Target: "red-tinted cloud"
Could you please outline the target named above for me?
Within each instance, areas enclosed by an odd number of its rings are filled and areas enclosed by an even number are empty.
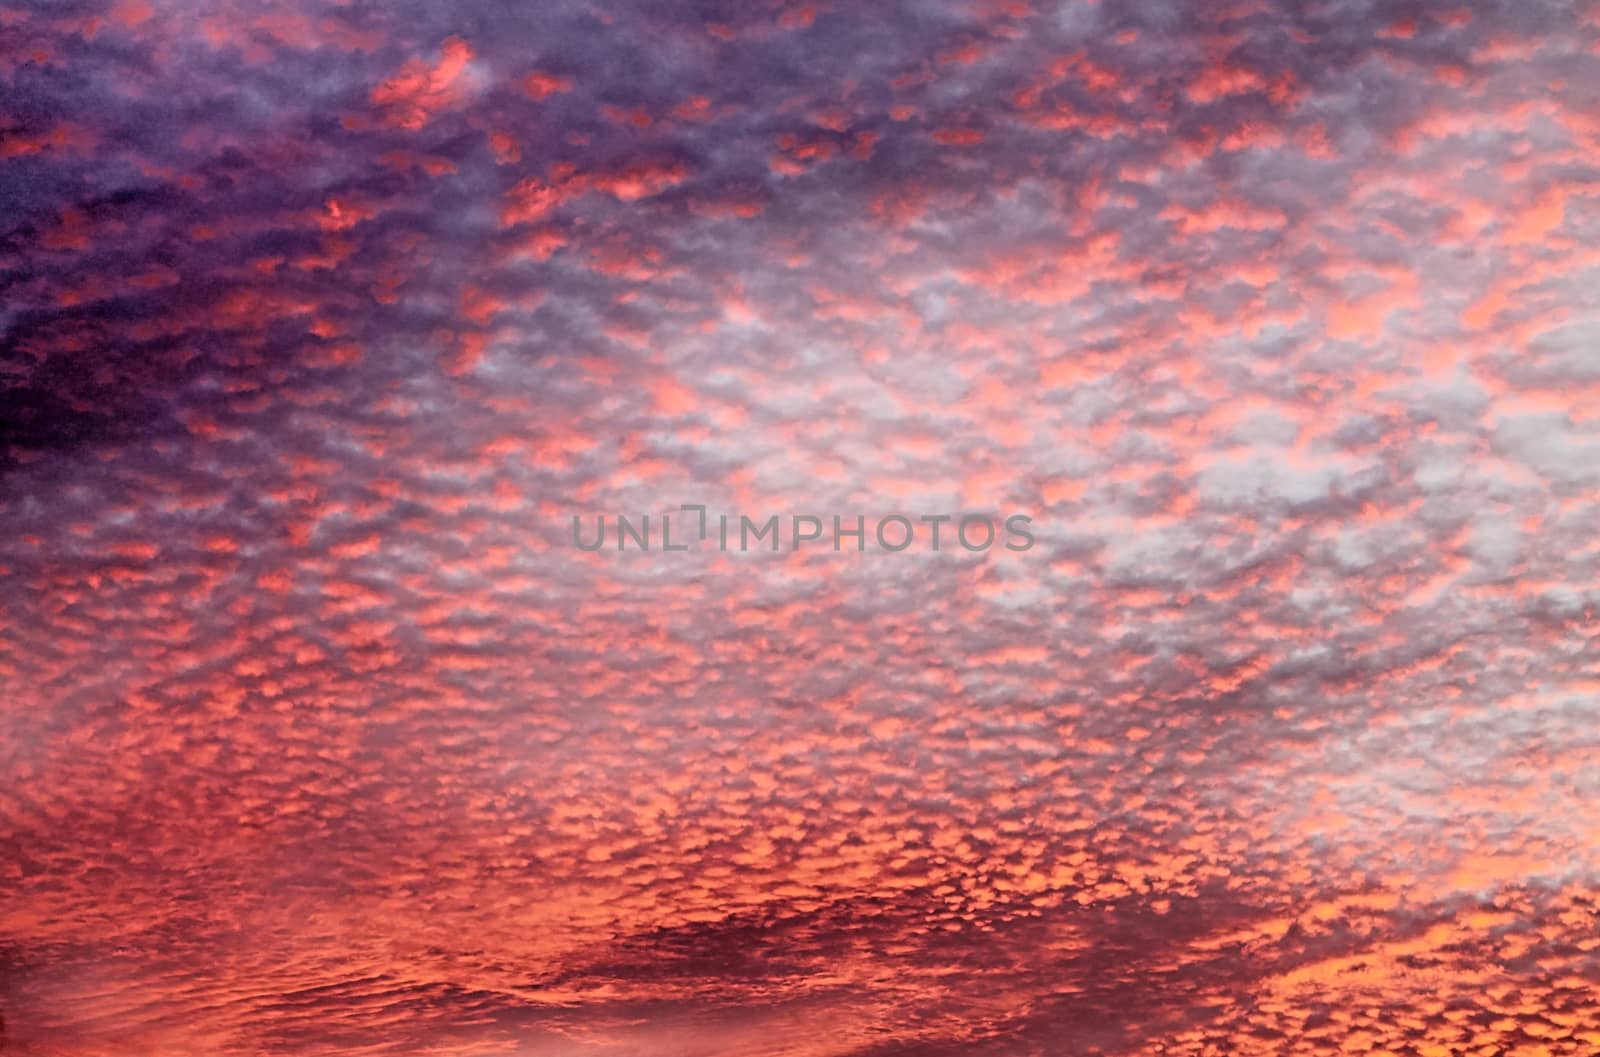
[[[1600,20],[1562,6],[1157,9],[1133,4],[652,5],[632,12],[548,5],[178,7],[153,1],[0,10],[0,526],[0,1051],[26,1055],[219,1054],[1421,1054],[1581,1055],[1600,1050],[1596,940],[1600,441],[1596,313]],[[570,518],[682,515],[685,502],[732,515],[1032,514],[1029,552],[906,551],[582,552]]]

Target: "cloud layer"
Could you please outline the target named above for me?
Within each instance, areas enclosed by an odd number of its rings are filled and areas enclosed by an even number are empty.
[[[140,1054],[896,1057],[903,1055],[1593,1054],[1600,1046],[1600,620],[1600,9],[1591,3],[964,3],[336,4],[69,0],[0,11],[0,1053],[86,1057]],[[673,515],[686,503],[735,515],[1032,514],[1032,550],[579,552],[571,517]]]

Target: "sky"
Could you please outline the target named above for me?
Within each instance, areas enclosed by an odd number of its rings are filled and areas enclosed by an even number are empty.
[[[0,1052],[7,1057],[1253,1057],[1562,1057],[1600,1052],[1600,3],[885,0],[576,2],[0,0]],[[574,545],[617,516],[667,518],[686,551]],[[781,526],[778,550],[695,539],[684,505]],[[958,547],[956,524],[1027,517],[1032,546]],[[918,534],[904,551],[877,546],[872,527],[900,514]],[[794,514],[826,522],[822,540],[793,542]],[[833,539],[833,516],[866,525],[864,544]],[[951,516],[936,550],[922,517]]]

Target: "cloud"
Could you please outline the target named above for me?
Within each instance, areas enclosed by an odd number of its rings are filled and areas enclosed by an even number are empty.
[[[0,16],[0,284],[0,682],[0,1000],[7,1053],[806,1054],[1337,1052],[1579,1054],[1594,1049],[1595,761],[1594,387],[1595,21],[1559,4],[1280,6],[976,3],[841,5],[217,5],[203,15],[156,1],[19,8]],[[572,515],[680,516],[684,502],[736,516],[1030,513],[1031,551],[581,553],[570,545]]]

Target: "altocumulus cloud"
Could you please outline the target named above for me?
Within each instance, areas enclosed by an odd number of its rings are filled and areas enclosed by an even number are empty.
[[[1600,315],[1600,17],[1593,2],[1043,3],[1038,0],[494,4],[5,2],[0,29],[0,1050],[24,1055],[909,1055],[1590,1054],[1600,1049],[1596,696],[1600,694]],[[1031,514],[1038,543],[1026,551],[580,552],[569,541],[573,512],[675,513],[684,502],[735,512]]]

